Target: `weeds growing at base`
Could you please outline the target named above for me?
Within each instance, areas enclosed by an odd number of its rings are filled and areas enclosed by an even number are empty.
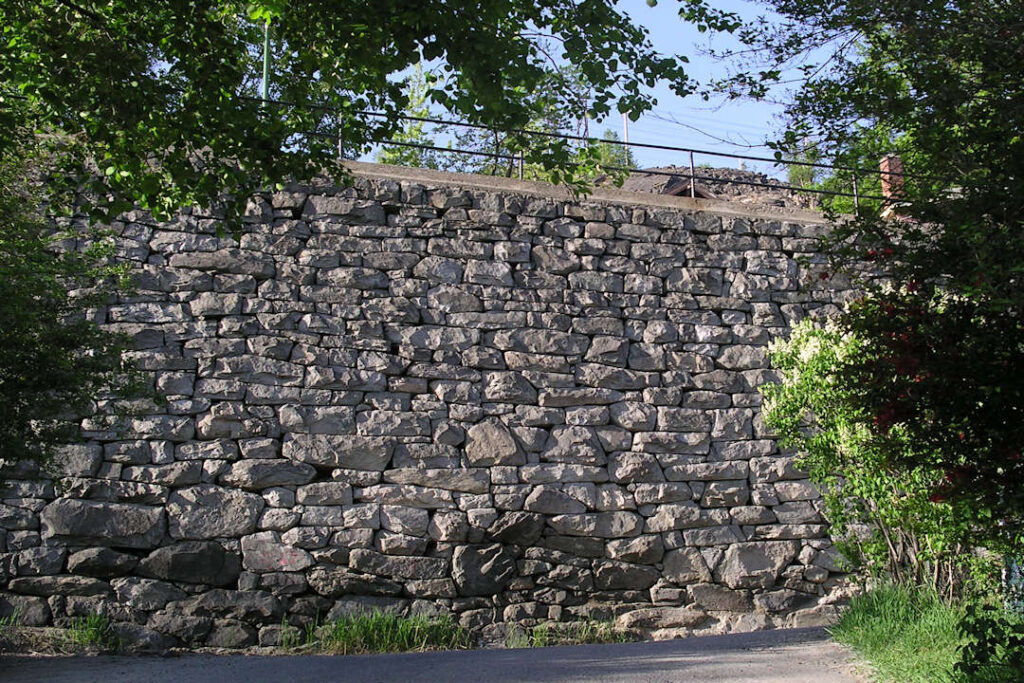
[[[64,649],[74,651],[96,648],[104,650],[117,650],[120,645],[119,639],[111,632],[109,619],[102,615],[95,614],[82,617],[77,617],[72,619],[69,625],[63,632],[62,637]]]
[[[302,630],[282,624],[281,647],[319,653],[341,655],[454,649],[468,649],[471,645],[470,633],[447,616],[438,617],[414,616],[405,617],[377,611],[345,617],[322,625],[314,622]]]
[[[560,623],[546,623],[527,628],[515,628],[506,639],[506,646],[510,648],[532,648],[567,645],[620,643],[635,640],[629,632],[618,629],[610,622],[592,621],[591,620]]]

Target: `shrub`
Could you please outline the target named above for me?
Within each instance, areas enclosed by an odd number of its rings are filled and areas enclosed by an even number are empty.
[[[974,585],[984,584],[993,574],[993,558],[971,552],[972,528],[965,523],[956,501],[938,500],[934,493],[946,473],[921,456],[894,463],[890,455],[893,444],[910,453],[915,446],[898,425],[889,431],[885,444],[880,444],[873,431],[874,416],[862,407],[856,390],[843,380],[850,367],[863,362],[871,351],[857,334],[849,332],[833,322],[821,325],[807,319],[795,326],[789,339],[775,342],[770,348],[773,364],[781,372],[781,383],[764,386],[766,424],[778,433],[782,446],[795,449],[800,455],[798,463],[822,489],[828,519],[840,549],[855,565],[898,582],[929,585],[950,595],[956,593],[973,572]]]

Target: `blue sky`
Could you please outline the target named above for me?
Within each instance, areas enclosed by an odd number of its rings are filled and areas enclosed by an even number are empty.
[[[709,102],[696,95],[681,99],[664,84],[660,84],[652,91],[659,102],[655,108],[629,124],[629,142],[677,146],[726,154],[737,154],[772,158],[772,151],[763,144],[781,129],[781,107],[761,102],[713,100]],[[705,53],[710,45],[720,49],[738,44],[730,36],[703,34],[678,16],[678,0],[659,0],[653,8],[644,0],[619,0],[615,6],[630,17],[634,23],[647,29],[654,48],[663,55],[684,55],[690,59],[686,69],[692,78],[700,82],[725,75],[726,66]],[[640,167],[675,165],[689,165],[688,153],[634,148],[634,155]],[[713,0],[716,8],[737,13],[748,21],[763,13],[764,6],[754,0]],[[609,128],[623,137],[623,122],[618,115],[590,125],[590,135],[599,136]],[[739,167],[740,160],[706,154],[694,154],[694,163],[723,167]],[[781,178],[785,178],[785,170],[769,162],[745,161],[744,167]],[[367,161],[376,157],[376,148],[361,157]],[[444,146],[447,134],[442,134],[435,142]]]
[[[772,157],[771,150],[761,145],[781,128],[781,107],[760,102],[742,101],[705,101],[697,96],[679,98],[663,84],[654,90],[659,103],[655,109],[629,125],[629,142],[664,144],[728,153]],[[656,49],[666,55],[680,54],[689,57],[688,73],[698,81],[725,75],[725,66],[704,53],[711,43],[719,49],[736,44],[729,36],[701,34],[694,26],[683,21],[677,15],[679,4],[674,0],[660,0],[653,9],[643,0],[621,0],[617,6],[638,24],[646,28]],[[677,153],[636,149],[634,153],[642,167],[689,163],[688,156]],[[742,0],[719,0],[713,4],[720,9],[736,12],[745,19],[754,18],[764,7]],[[705,162],[717,166],[738,166],[738,160],[709,156],[695,155],[695,164]],[[782,172],[770,164],[747,162],[747,167],[776,175]],[[622,122],[609,120],[597,127],[612,127],[622,136]]]

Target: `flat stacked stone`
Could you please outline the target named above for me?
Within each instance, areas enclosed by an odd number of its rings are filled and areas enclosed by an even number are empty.
[[[139,406],[131,418],[115,418],[105,405],[81,424],[85,442],[65,448],[57,460],[61,487],[15,468],[0,497],[0,617],[17,611],[25,623],[45,624],[92,612],[106,613],[141,642],[244,647],[274,639],[285,616],[292,625],[363,609],[454,614],[467,626],[484,630],[506,622],[603,618],[659,636],[818,623],[830,617],[845,584],[817,491],[774,442],[761,420],[758,387],[775,378],[766,361],[766,345],[803,316],[827,314],[851,294],[817,278],[816,246],[826,224],[810,215],[766,215],[677,199],[569,199],[542,188],[481,189],[471,177],[389,180],[371,169],[344,188],[298,187],[254,199],[237,239],[218,220],[190,212],[162,224],[135,215],[113,226],[136,275],[136,291],[99,313],[107,326],[133,339],[132,356],[167,400]]]

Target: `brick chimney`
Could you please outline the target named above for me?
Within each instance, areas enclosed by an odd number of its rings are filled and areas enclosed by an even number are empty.
[[[891,154],[884,156],[880,161],[880,165],[881,191],[884,198],[889,202],[894,202],[903,198],[904,194],[904,179],[902,162],[900,156]]]

